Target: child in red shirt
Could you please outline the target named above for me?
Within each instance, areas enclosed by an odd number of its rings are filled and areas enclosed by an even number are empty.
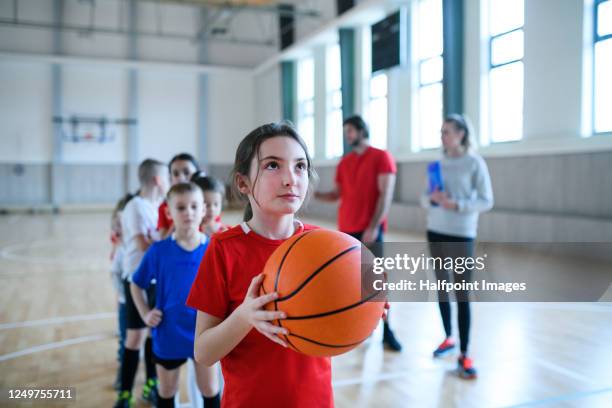
[[[171,186],[181,183],[189,182],[192,176],[200,171],[199,165],[195,158],[190,154],[186,153],[181,153],[174,156],[169,163]],[[171,218],[166,200],[165,199],[158,209],[158,219],[157,230],[159,231],[161,240],[167,238],[173,230],[173,223]]]
[[[188,305],[198,310],[194,356],[198,362],[211,365],[220,360],[225,384],[222,400],[222,407],[333,407],[330,358],[306,356],[287,348],[292,336],[285,328],[274,325],[271,321],[287,317],[282,311],[266,311],[261,308],[278,296],[274,293],[258,296],[263,278],[261,272],[269,256],[287,239],[294,235],[316,227],[304,225],[295,219],[295,214],[303,203],[315,174],[304,142],[292,127],[284,124],[268,124],[257,128],[244,138],[237,150],[232,179],[239,196],[249,199],[243,223],[226,231],[213,236],[202,262],[187,301]]]
[[[231,226],[221,223],[221,214],[224,196],[225,196],[225,187],[223,183],[215,177],[207,176],[202,172],[193,175],[191,181],[200,187],[203,191],[206,214],[203,219],[199,230],[210,237],[214,234],[228,230]]]

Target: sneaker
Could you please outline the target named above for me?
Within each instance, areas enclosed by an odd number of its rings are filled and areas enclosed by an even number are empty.
[[[463,356],[458,359],[458,373],[461,378],[466,379],[474,379],[477,377],[477,373],[473,366],[473,362],[470,358]]]
[[[385,326],[384,330],[383,339],[383,344],[386,349],[396,352],[400,352],[402,349],[402,347],[395,337],[394,334],[391,329]]]
[[[133,407],[134,403],[133,397],[129,391],[123,391],[119,393],[117,400],[114,406],[114,408],[129,408]]]
[[[149,378],[143,386],[142,395],[142,400],[149,401],[152,405],[156,406],[158,392],[157,387],[158,381],[157,379]]]
[[[454,348],[455,344],[451,338],[446,338],[438,347],[433,353],[434,358],[435,357],[440,357],[444,355]]]

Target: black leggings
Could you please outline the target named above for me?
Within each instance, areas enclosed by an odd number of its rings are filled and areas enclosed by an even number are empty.
[[[427,231],[427,236],[429,244],[431,256],[445,258],[470,257],[474,257],[474,238],[469,238],[436,233],[431,231]],[[455,291],[458,305],[458,320],[460,344],[460,351],[465,354],[468,348],[471,315],[470,310],[469,295],[469,291]],[[449,301],[448,292],[444,291],[438,291],[438,303],[446,336],[450,337],[452,333],[451,324],[451,309]],[[471,282],[472,269],[468,269],[461,273],[452,273],[452,282]],[[445,280],[450,283],[448,270],[443,269],[435,271],[437,281]]]

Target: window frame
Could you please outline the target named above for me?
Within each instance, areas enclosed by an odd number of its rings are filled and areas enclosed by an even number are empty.
[[[612,32],[601,36],[598,33],[598,28],[599,6],[604,3],[608,2],[612,0],[593,0],[593,35],[591,73],[592,82],[591,85],[591,127],[593,135],[599,135],[612,134],[612,130],[596,131],[596,98],[595,100],[596,94],[595,90],[596,88],[596,56],[595,49],[597,43],[608,40],[612,41]]]
[[[367,101],[368,107],[368,119],[370,131],[374,129],[372,125],[374,123],[371,110],[372,102],[375,101],[384,99],[386,103],[385,128],[385,132],[384,139],[385,141],[384,146],[380,147],[386,150],[389,145],[389,73],[387,69],[377,71],[371,74],[368,83],[368,97]],[[373,97],[371,92],[372,88],[371,84],[373,79],[379,76],[383,76],[383,74],[386,78],[386,87],[385,92],[383,96],[379,96]],[[370,134],[370,142],[372,139],[372,134]]]
[[[300,71],[299,64],[306,60],[310,60],[312,64],[312,97],[307,99],[300,99],[299,86],[296,92],[296,128],[299,130],[302,123],[305,118],[312,118],[313,124],[313,134],[309,136],[309,140],[312,140],[312,146],[307,146],[313,159],[316,155],[315,125],[316,127],[315,118],[315,102],[316,98],[315,79],[315,62],[313,56],[308,56],[296,61],[297,63],[296,69],[297,73],[296,76],[298,81],[300,81]],[[305,107],[308,103],[312,104],[312,114],[303,114],[306,110]],[[300,137],[304,138],[304,135],[300,133]]]
[[[330,49],[336,47],[338,48],[338,52],[341,52],[339,43],[337,43],[330,46],[326,50],[326,70],[325,74],[326,90],[325,99],[326,97],[326,109],[325,118],[326,122],[325,127],[325,151],[324,155],[326,159],[334,159],[342,156],[343,138],[344,137],[341,133],[341,140],[340,144],[341,148],[341,152],[339,156],[333,156],[328,154],[328,140],[331,136],[328,131],[330,126],[329,127],[330,118],[334,113],[339,112],[340,114],[340,118],[342,118],[342,81],[340,80],[339,88],[333,88],[329,87],[329,73],[328,71],[331,64],[327,63],[327,58],[329,58],[331,53]],[[333,101],[334,99],[334,95],[338,92],[340,92],[340,107],[334,107]],[[339,59],[339,68],[341,71],[341,62]],[[340,124],[340,129],[342,129],[342,121]]]
[[[440,54],[435,55],[424,58],[416,57],[416,73],[417,77],[416,102],[416,108],[420,111],[422,101],[421,94],[423,89],[438,84],[444,87],[444,37],[442,34],[442,48]],[[422,74],[422,65],[425,63],[438,58],[442,60],[442,74],[439,80],[435,81],[423,82],[421,72]],[[413,145],[418,146],[418,151],[434,151],[440,149],[442,144],[440,140],[438,146],[430,147],[424,147],[421,132],[422,128],[421,117],[417,112],[418,119],[416,121],[419,126],[413,127],[417,134],[413,136]],[[442,110],[440,120],[440,124],[442,124],[444,119],[444,96],[442,96],[441,104]],[[442,30],[444,26],[443,19],[444,7],[441,0],[439,0],[441,8],[442,14],[440,18],[442,21]],[[415,7],[419,8],[418,2],[415,2]],[[417,16],[421,21],[421,15]],[[420,20],[417,24],[422,24]],[[422,33],[417,32],[417,36]]]
[[[487,139],[484,144],[489,145],[493,144],[514,143],[520,142],[524,139],[524,135],[522,127],[524,126],[524,52],[524,34],[525,20],[523,14],[523,24],[520,26],[509,30],[492,35],[490,32],[491,16],[491,3],[489,0],[488,9],[489,15],[487,24],[489,28],[488,43],[488,51],[487,94],[488,94],[487,101],[488,105],[487,110],[488,114],[487,123]],[[491,73],[496,69],[518,63],[522,62],[523,76],[522,118],[520,138],[513,140],[494,140],[492,131],[493,129],[491,122],[492,118],[491,107],[492,102],[491,85]],[[518,31],[523,31],[523,57],[497,64],[493,64],[493,43],[496,39]],[[524,3],[528,0],[522,0]]]

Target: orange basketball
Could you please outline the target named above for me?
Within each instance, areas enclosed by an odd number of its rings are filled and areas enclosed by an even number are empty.
[[[266,310],[283,310],[288,318],[272,322],[288,329],[289,334],[280,336],[293,350],[312,356],[331,356],[344,353],[354,348],[367,338],[376,327],[382,316],[384,305],[377,293],[363,294],[361,286],[361,250],[366,250],[359,241],[344,233],[327,230],[312,230],[290,238],[275,250],[268,260],[263,271],[264,277],[260,292],[262,294],[276,291],[280,297],[266,305]]]

